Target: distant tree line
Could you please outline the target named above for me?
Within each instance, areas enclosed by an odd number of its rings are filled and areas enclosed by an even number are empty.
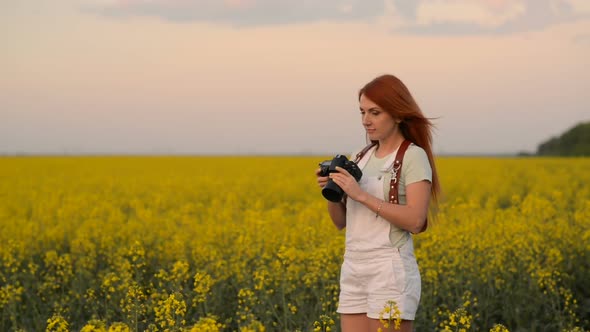
[[[554,137],[540,144],[538,147],[536,155],[543,156],[590,156],[590,122],[582,123],[576,125],[558,137]]]

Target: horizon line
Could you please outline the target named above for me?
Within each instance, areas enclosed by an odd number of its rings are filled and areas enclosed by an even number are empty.
[[[54,152],[0,152],[0,157],[123,157],[127,156],[136,157],[229,157],[249,157],[266,156],[270,157],[277,156],[283,157],[290,156],[296,157],[333,156],[333,152],[328,153],[318,152],[244,152],[222,153],[200,152],[179,152],[175,153],[159,152],[101,152],[78,152],[74,153]],[[447,157],[489,156],[537,156],[536,152],[523,151],[517,152],[453,152],[435,153],[434,156]]]

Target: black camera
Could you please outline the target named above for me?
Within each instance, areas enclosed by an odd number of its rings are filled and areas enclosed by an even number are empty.
[[[331,173],[337,172],[336,167],[341,167],[347,171],[358,181],[362,178],[362,172],[356,163],[347,159],[347,157],[339,154],[335,156],[332,160],[327,160],[320,163],[320,176],[327,176]],[[344,192],[338,185],[334,183],[332,179],[329,179],[326,185],[322,190],[322,195],[328,200],[334,202],[338,202],[342,200]]]

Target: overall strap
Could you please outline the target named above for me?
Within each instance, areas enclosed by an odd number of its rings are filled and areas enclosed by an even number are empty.
[[[409,140],[404,140],[398,149],[396,155],[395,160],[392,166],[392,177],[390,183],[389,199],[389,203],[395,204],[399,204],[399,194],[398,189],[400,180],[401,172],[401,168],[403,164],[403,160],[405,153],[407,149],[411,143]],[[427,218],[421,232],[426,230],[428,222]]]

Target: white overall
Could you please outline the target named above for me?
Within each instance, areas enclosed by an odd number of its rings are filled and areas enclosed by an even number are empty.
[[[399,247],[392,246],[389,235],[393,226],[388,222],[360,203],[348,198],[346,214],[346,247],[341,271],[340,282],[341,289],[338,312],[343,314],[366,313],[369,318],[377,319],[388,301],[393,300],[401,312],[402,319],[413,320],[419,303],[421,288],[420,276],[415,258],[412,238],[408,232],[407,240]],[[362,189],[379,198],[384,198],[383,180],[381,177],[363,176],[359,182]],[[365,166],[369,158],[369,151],[358,164],[361,169]],[[385,168],[391,165],[395,156],[393,152],[391,159],[386,161]]]

